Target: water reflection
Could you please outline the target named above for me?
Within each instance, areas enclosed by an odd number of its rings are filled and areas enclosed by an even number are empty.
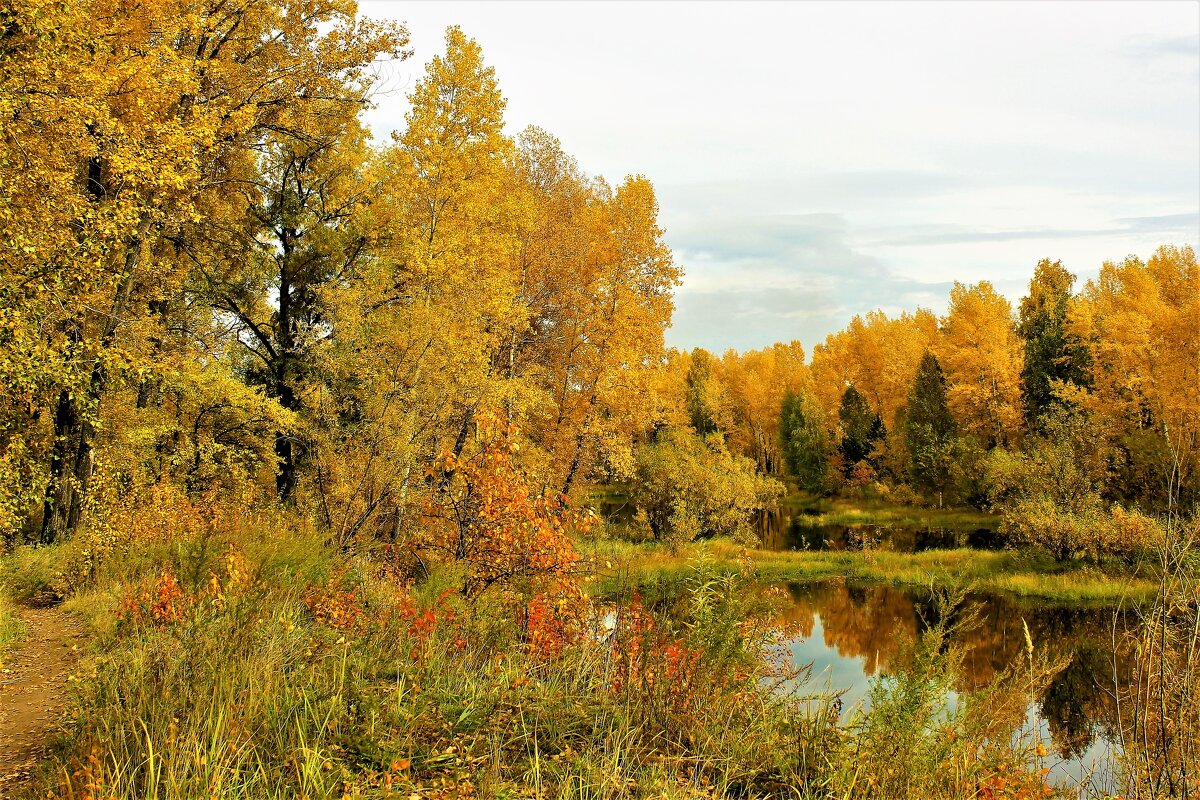
[[[819,524],[817,515],[809,510],[782,507],[758,515],[758,532],[764,548],[770,550],[828,550],[857,551],[867,549],[887,549],[899,552],[917,552],[925,550],[968,547],[978,549],[995,549],[1004,545],[997,531],[988,528],[903,525],[835,525]]]
[[[957,634],[957,643],[965,648],[964,668],[956,689],[963,693],[980,689],[1009,667],[1026,663],[1025,621],[1035,646],[1054,658],[1070,659],[1067,667],[1056,676],[1028,710],[1028,725],[1041,731],[1061,761],[1052,768],[1060,780],[1077,781],[1103,763],[1116,730],[1116,709],[1112,701],[1113,673],[1109,644],[1114,611],[1107,609],[1079,609],[1056,607],[1024,607],[997,596],[971,596],[955,613],[978,612],[981,624]],[[814,676],[844,690],[847,709],[865,699],[871,678],[901,667],[906,651],[904,645],[937,621],[938,609],[930,595],[887,586],[862,586],[835,581],[785,587],[792,600],[784,615],[800,632],[792,647],[797,663],[814,663]]]

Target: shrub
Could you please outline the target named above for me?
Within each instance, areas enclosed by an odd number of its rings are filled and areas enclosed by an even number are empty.
[[[1106,511],[1096,503],[1073,510],[1060,507],[1049,497],[1033,497],[1012,502],[1004,510],[1002,528],[1014,544],[1037,546],[1045,549],[1059,560],[1080,557],[1098,561],[1108,557],[1117,557],[1129,562],[1148,556],[1162,539],[1162,528],[1156,520],[1135,510],[1128,510],[1116,505]]]
[[[597,522],[593,514],[570,507],[562,497],[533,492],[514,461],[516,431],[494,419],[482,419],[479,426],[486,439],[478,453],[464,458],[447,451],[426,477],[434,488],[425,507],[425,527],[413,544],[444,560],[456,562],[464,569],[464,594],[475,598],[492,587],[517,591],[527,597],[548,591],[558,595],[573,593],[578,564],[572,534],[585,533]]]
[[[754,462],[729,452],[718,433],[702,438],[687,430],[663,429],[653,443],[641,447],[637,454],[637,477],[632,493],[634,502],[656,539],[678,545],[702,536],[727,535],[746,541],[755,540],[754,520],[757,512],[772,507],[786,489],[776,480],[757,474]]]

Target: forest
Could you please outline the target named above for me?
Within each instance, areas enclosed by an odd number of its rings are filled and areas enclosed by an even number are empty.
[[[383,62],[414,58],[404,26],[361,18],[352,0],[19,0],[0,9],[0,798],[115,798],[1183,798],[1200,796],[1200,270],[1187,243],[1078,268],[1099,276],[1083,283],[1058,259],[1031,264],[1027,292],[1015,306],[986,281],[954,284],[943,317],[926,309],[861,315],[822,342],[718,353],[665,346],[682,272],[664,238],[653,184],[636,173],[613,183],[585,171],[547,130],[506,134],[505,97],[478,43],[454,26],[410,92],[406,128],[381,141],[364,124]],[[799,647],[820,626],[826,645],[865,663],[861,700],[820,678]],[[1088,751],[1087,775],[1066,781],[1056,769]],[[936,544],[901,545],[899,529]]]

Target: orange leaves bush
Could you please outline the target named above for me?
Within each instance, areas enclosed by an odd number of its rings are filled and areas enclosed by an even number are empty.
[[[1039,800],[1053,795],[1055,790],[1044,781],[1050,769],[1043,769],[1033,774],[1025,765],[1005,764],[1001,771],[988,777],[979,783],[977,798],[981,800]]]
[[[477,453],[466,458],[447,452],[428,470],[427,478],[433,488],[425,509],[428,526],[420,545],[469,568],[464,592],[468,598],[476,597],[494,585],[513,587],[521,583],[531,596],[541,590],[542,582],[558,583],[572,578],[579,562],[570,533],[589,530],[595,521],[592,513],[572,508],[562,497],[534,493],[514,461],[516,429],[491,417],[483,417],[478,424],[484,443]]]
[[[344,571],[338,571],[323,584],[311,586],[303,594],[304,603],[312,620],[318,624],[326,626],[349,638],[379,635],[391,644],[408,648],[409,657],[418,662],[428,655],[435,633],[456,621],[457,616],[451,604],[453,591],[443,591],[430,604],[422,605],[408,587],[400,586],[391,602],[374,607],[363,586],[353,583]],[[460,636],[449,640],[450,647],[462,647],[463,641]]]
[[[337,573],[324,584],[309,587],[303,594],[303,600],[309,614],[314,621],[332,628],[343,634],[354,635],[361,633],[366,628],[367,610],[366,600],[360,587],[348,584],[344,573]]]
[[[436,633],[443,631],[456,622],[457,616],[451,604],[453,593],[450,589],[443,591],[428,605],[422,607],[414,595],[404,589],[398,597],[390,615],[385,616],[382,622],[390,638],[408,643],[410,657],[415,661],[421,661],[429,655]],[[461,649],[465,642],[461,636],[447,637],[447,645],[455,649]]]
[[[163,627],[181,621],[193,603],[192,598],[185,595],[171,570],[164,569],[153,584],[143,586],[126,594],[121,600],[116,613],[119,623],[141,626],[148,625]]]
[[[684,713],[696,695],[693,691],[699,678],[701,654],[664,628],[645,607],[639,597],[635,596],[630,604],[619,613],[613,634],[614,656],[610,688],[615,693],[628,692],[656,700],[669,711]]]
[[[205,584],[195,592],[186,590],[172,569],[164,567],[155,579],[146,581],[127,591],[119,602],[116,614],[119,625],[164,628],[182,622],[203,611],[221,612],[233,597],[245,594],[258,582],[249,569],[244,555],[231,546]]]
[[[538,593],[531,598],[524,608],[522,631],[526,650],[535,663],[544,663],[560,658],[567,648],[580,642],[584,635],[584,621],[583,612],[588,603],[574,583],[570,588],[575,589],[560,595],[556,600],[552,594]]]

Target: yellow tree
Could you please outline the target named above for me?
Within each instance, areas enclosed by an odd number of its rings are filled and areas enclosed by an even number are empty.
[[[2,75],[0,79],[0,114],[6,119],[0,163],[4,252],[2,317],[7,328],[3,384],[17,390],[6,397],[5,461],[21,454],[41,460],[44,444],[35,440],[46,430],[52,454],[40,481],[48,480],[41,538],[50,541],[75,527],[92,469],[98,400],[113,373],[124,365],[116,344],[153,229],[186,199],[185,186],[196,178],[193,148],[211,141],[213,127],[181,107],[180,100],[195,90],[185,62],[168,44],[151,42],[152,11],[124,10],[116,4],[88,3],[78,5],[20,4],[6,11]],[[13,431],[14,416],[30,425],[24,432]],[[23,509],[10,509],[10,520]]]
[[[1019,437],[1022,418],[1020,379],[1023,362],[1023,348],[1015,330],[1010,302],[994,291],[989,281],[970,286],[956,283],[951,291],[948,315],[942,319],[942,330],[932,349],[946,375],[946,402],[962,431],[975,434],[990,445],[1008,445]]]
[[[517,301],[525,313],[524,324],[513,328],[499,369],[513,387],[510,413],[523,418],[522,427],[534,447],[527,449],[522,460],[539,475],[543,485],[565,493],[602,461],[614,474],[628,474],[632,468],[632,444],[635,433],[647,426],[653,415],[648,371],[662,359],[662,336],[671,314],[671,291],[679,275],[657,225],[657,203],[651,184],[642,178],[628,178],[614,189],[601,179],[588,180],[552,136],[532,127],[521,135],[515,176],[526,200],[520,222],[520,252],[513,268],[518,279]]]
[[[1069,310],[1068,331],[1086,343],[1092,358],[1092,391],[1060,383],[1058,389],[1106,423],[1102,432],[1122,446],[1128,461],[1124,482],[1148,495],[1147,500],[1178,504],[1185,492],[1196,492],[1197,453],[1200,448],[1200,270],[1191,247],[1162,246],[1144,263],[1132,255],[1121,263],[1105,262],[1096,281],[1090,281]],[[1152,462],[1154,474],[1142,479],[1130,474],[1140,460]]]
[[[592,453],[601,454],[620,471],[632,469],[632,436],[649,421],[652,405],[647,390],[650,372],[661,360],[663,334],[673,311],[672,292],[681,275],[657,225],[658,205],[652,184],[642,176],[629,177],[613,190],[600,181],[594,187],[601,216],[592,218],[593,262],[601,267],[585,285],[585,304],[566,335],[572,359],[557,363],[554,386],[563,387],[578,383],[577,401],[582,404],[572,429],[571,460],[560,488],[566,494],[581,469],[596,463]]]
[[[814,348],[811,368],[816,393],[831,418],[835,415],[846,387],[853,386],[866,397],[871,406],[889,428],[895,428],[896,413],[905,403],[911,384],[924,353],[937,335],[937,322],[931,311],[920,309],[914,313],[905,312],[893,320],[881,311],[869,312],[865,317],[855,316],[847,328],[829,336]]]
[[[797,340],[786,344],[778,343],[769,348],[739,354],[731,350],[722,358],[722,368],[735,422],[729,436],[729,446],[754,460],[760,472],[773,474],[782,470],[780,419],[784,397],[790,394],[800,394],[809,387],[810,381],[803,348]]]
[[[397,536],[405,519],[411,521],[416,477],[446,449],[457,458],[467,445],[476,411],[522,402],[499,369],[512,331],[525,324],[513,264],[518,251],[517,227],[523,196],[513,188],[514,143],[503,134],[503,102],[492,67],[485,66],[479,46],[456,27],[447,30],[445,54],[434,58],[412,93],[407,129],[370,168],[369,182],[377,182],[382,195],[359,220],[375,256],[357,265],[350,279],[330,286],[324,296],[336,334],[323,357],[331,378],[318,402],[326,422],[319,447],[314,499],[330,527],[341,537],[350,537],[379,513]]]
[[[207,226],[220,231],[245,210],[245,189],[255,184],[260,150],[269,133],[287,130],[302,135],[306,109],[362,77],[362,67],[403,41],[398,31],[357,22],[353,2],[194,3],[172,0],[131,4],[112,0],[90,0],[76,4],[25,2],[5,12],[0,110],[6,120],[0,166],[4,211],[0,221],[6,241],[3,304],[21,357],[1,367],[15,379],[35,431],[44,424],[50,442],[41,537],[48,542],[72,530],[79,519],[92,471],[102,397],[130,380],[139,386],[159,365],[151,335],[169,304],[196,265],[191,246]],[[4,444],[7,454],[27,445],[11,439]]]

